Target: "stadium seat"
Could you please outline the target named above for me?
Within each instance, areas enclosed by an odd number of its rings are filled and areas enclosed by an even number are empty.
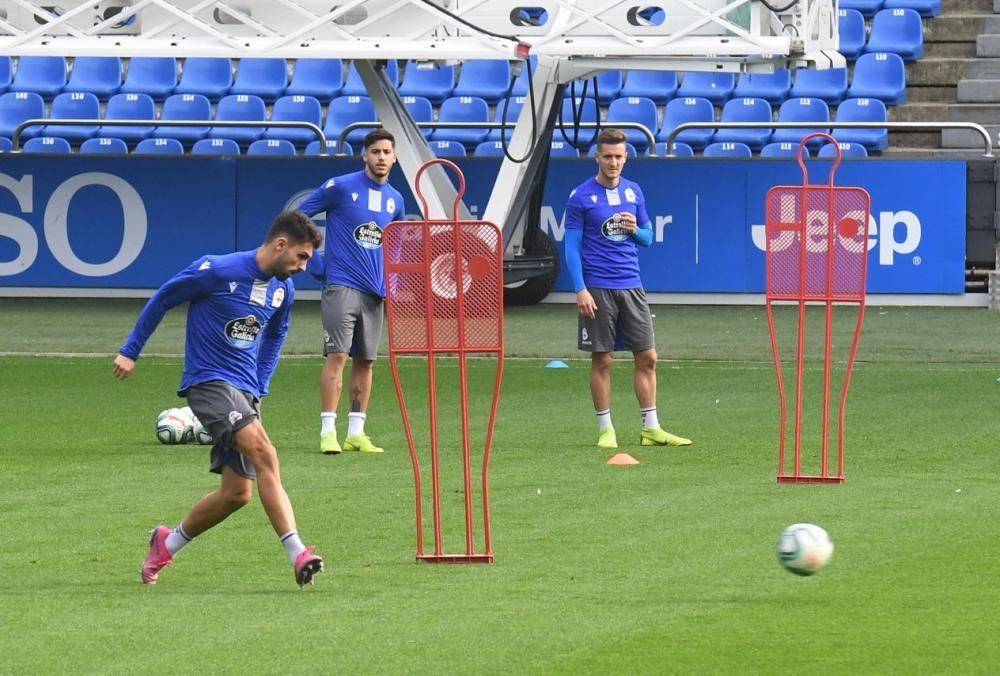
[[[228,138],[206,138],[198,141],[192,146],[191,154],[198,155],[240,155],[240,146],[235,140]]]
[[[863,158],[869,156],[864,146],[858,143],[838,142],[837,144],[827,143],[819,149],[817,156],[825,158],[834,157],[837,155],[837,146],[840,147],[842,158]]]
[[[854,61],[863,51],[866,40],[866,31],[865,20],[862,14],[856,10],[841,8],[839,12],[838,30],[839,34],[839,51],[847,60]]]
[[[4,137],[0,137],[0,153],[10,152],[12,148],[12,143],[11,139]]]
[[[439,110],[438,122],[489,122],[489,107],[483,99],[476,97],[452,97],[442,103]],[[485,140],[489,130],[485,128],[450,129],[436,128],[431,137],[435,141],[453,140],[457,141],[470,148]]]
[[[127,64],[127,71],[120,92],[125,93],[139,93],[148,95],[156,102],[162,101],[172,93],[177,84],[177,59],[172,57],[132,57]]]
[[[863,15],[869,17],[873,15],[883,7],[883,0],[839,0],[839,9],[852,9],[858,11]]]
[[[559,140],[553,140],[550,144],[549,157],[579,157],[580,153],[578,149],[573,144]]]
[[[907,98],[905,66],[902,59],[895,53],[864,53],[856,62],[850,86],[847,93],[849,98],[878,98],[888,106],[905,104]]]
[[[715,114],[714,107],[709,100],[697,97],[685,97],[671,100],[667,103],[661,128],[657,135],[657,140],[667,141],[674,129],[683,123],[692,122],[715,122]],[[715,133],[715,129],[689,129],[680,132],[675,141],[686,143],[695,150],[703,148],[708,144]]]
[[[432,140],[429,143],[431,149],[437,157],[465,157],[467,154],[465,147],[461,142],[453,140]]]
[[[501,141],[493,141],[487,140],[477,145],[472,154],[476,157],[503,157],[504,155],[503,145]]]
[[[721,105],[730,98],[735,87],[735,74],[726,72],[717,73],[711,72],[694,71],[685,73],[677,92],[678,98],[697,97],[707,99],[715,105]]]
[[[312,96],[322,103],[327,103],[342,91],[344,83],[343,61],[337,58],[321,59],[299,59],[295,61],[293,73],[290,83],[284,92],[286,96]]]
[[[342,148],[338,149],[338,145],[336,140],[326,139],[327,155],[353,155],[353,149],[351,145],[345,142],[343,143]],[[308,144],[304,152],[305,155],[310,156],[320,155],[321,143],[318,139]]]
[[[0,93],[4,92],[11,86],[13,79],[13,65],[11,57],[6,55],[0,56]]]
[[[48,117],[55,120],[62,119],[93,119],[96,124],[82,126],[51,124],[46,126],[42,132],[43,136],[64,138],[75,144],[95,135],[98,130],[97,122],[100,117],[100,103],[94,94],[83,92],[65,92],[56,96],[52,103]]]
[[[429,100],[423,97],[406,96],[401,98],[415,123],[426,123],[434,121],[434,113],[433,106]],[[424,137],[429,138],[433,134],[433,127],[426,127],[421,130]]]
[[[921,16],[915,10],[906,8],[880,10],[872,20],[871,29],[864,52],[888,52],[897,54],[905,61],[914,61],[923,57],[923,25]]]
[[[524,97],[528,96],[528,79],[529,71],[527,63],[522,63],[520,74],[515,79],[511,93],[511,97]],[[531,69],[533,76],[537,68],[538,56],[530,56],[529,59],[531,65]]]
[[[702,153],[704,157],[733,158],[747,158],[752,157],[752,151],[746,144],[738,142],[719,142],[707,145]]]
[[[458,77],[458,81],[453,92],[453,96],[476,96],[486,101],[491,105],[495,105],[500,99],[506,96],[511,84],[511,69],[508,60],[496,59],[494,60],[471,60],[463,62]]]
[[[95,137],[86,140],[80,145],[79,152],[83,154],[128,154],[128,145],[123,139],[107,137]]]
[[[106,100],[120,89],[122,84],[122,65],[120,57],[78,57],[74,59],[68,82],[63,92],[90,92],[102,100]]]
[[[762,157],[798,158],[799,143],[783,142],[773,142],[764,146],[759,153]],[[805,147],[805,157],[809,157],[810,153],[809,148]]]
[[[880,100],[867,98],[846,99],[837,107],[835,121],[840,122],[885,122],[888,118],[885,106]],[[833,136],[840,142],[849,142],[863,145],[867,151],[880,151],[886,149],[889,141],[887,128],[876,128],[874,129],[833,129]]]
[[[348,71],[348,76],[343,88],[340,92],[340,96],[368,96],[367,90],[352,61]],[[385,65],[385,71],[390,81],[393,85],[398,87],[399,83],[399,69],[398,62],[394,59],[388,59]]]
[[[273,104],[270,118],[272,122],[290,122],[294,121],[311,123],[322,129],[322,108],[318,100],[314,96],[300,95],[288,95],[278,98]],[[305,128],[281,128],[267,127],[262,138],[267,139],[280,139],[289,141],[297,147],[302,147],[317,138],[315,133]]]
[[[691,146],[685,143],[675,142],[673,150],[673,156],[678,157],[694,157],[694,152]],[[657,156],[668,156],[667,146],[667,142],[658,142],[655,146],[655,151]]]
[[[296,156],[296,148],[290,141],[282,139],[260,139],[251,143],[247,150],[247,155],[286,156]]]
[[[38,94],[47,100],[52,98],[65,87],[67,80],[67,63],[65,57],[37,56],[23,56],[18,59],[15,75],[9,91],[20,92],[32,92]]]
[[[179,140],[172,138],[166,138],[152,137],[141,140],[133,150],[133,154],[177,155],[184,154],[184,148]]]
[[[568,83],[564,91],[564,97],[572,98],[576,97],[597,98],[600,104],[606,106],[619,97],[624,82],[622,72],[618,70],[604,71],[596,76],[596,89],[597,93],[595,97],[595,88],[594,77],[575,81],[575,83]]]
[[[825,102],[819,98],[791,98],[779,107],[778,122],[812,122],[821,123],[830,121],[829,108]],[[796,129],[778,127],[771,138],[775,142],[787,142],[797,144],[810,133],[821,132],[829,133],[829,129],[820,127]],[[811,148],[817,147],[823,140],[817,137],[808,142]]]
[[[203,120],[209,121],[212,117],[210,101],[204,96],[199,94],[175,94],[168,97],[162,106],[160,119],[164,121]],[[209,127],[159,126],[154,132],[157,137],[176,139],[182,141],[185,145],[189,145],[200,139],[204,138],[209,132]]]
[[[608,109],[606,121],[607,126],[615,126],[623,122],[637,123],[645,126],[654,138],[658,127],[658,112],[656,106],[651,100],[641,97],[618,98],[612,102]],[[623,128],[622,130],[626,135],[628,142],[635,146],[639,151],[646,151],[652,141],[639,129]]]
[[[399,94],[403,96],[420,96],[428,99],[434,104],[439,105],[446,99],[450,97],[455,87],[455,66],[443,66],[431,68],[421,68],[423,64],[412,60],[407,62],[402,82],[398,88]]]
[[[106,105],[104,120],[147,120],[154,121],[156,117],[155,103],[149,95],[136,93],[119,93],[111,97]],[[155,126],[102,125],[99,129],[97,135],[103,137],[118,138],[130,143],[135,143],[153,134]]]
[[[626,143],[626,154],[628,158],[635,158],[640,154],[634,145],[630,143]],[[598,149],[598,145],[596,143],[591,145],[587,153],[589,157],[595,157]]]
[[[772,122],[772,110],[770,104],[762,98],[747,97],[749,98],[733,98],[723,106],[720,122]],[[759,129],[744,129],[719,127],[712,140],[717,143],[725,143],[729,142],[742,143],[748,146],[753,150],[760,150],[770,139],[773,132],[771,128]]]
[[[70,143],[66,139],[59,137],[39,136],[26,141],[22,147],[23,153],[47,153],[66,154],[71,153],[72,149]]]
[[[365,96],[341,96],[332,100],[328,107],[325,125],[323,130],[327,139],[337,141],[347,125],[358,122],[378,122],[378,118],[371,100]],[[371,126],[353,129],[344,140],[354,145],[360,146],[363,142],[365,136],[373,130],[376,126]]]
[[[267,117],[266,105],[261,98],[254,95],[232,94],[222,98],[217,105],[215,115],[215,121],[265,121]],[[253,141],[259,139],[264,133],[264,127],[239,127],[213,126],[208,133],[209,138],[230,138],[243,145],[247,145]]]
[[[220,57],[193,57],[185,59],[180,80],[174,91],[175,94],[201,94],[213,102],[218,101],[229,93],[233,80],[233,68],[232,59]]]
[[[745,73],[741,75],[732,95],[733,99],[740,98],[760,98],[773,105],[778,105],[788,98],[791,87],[791,74],[787,68],[778,68],[772,73]]]
[[[940,15],[942,8],[942,0],[885,0],[881,7],[884,9],[907,8],[915,9],[922,17],[932,17]]]
[[[280,58],[242,58],[238,61],[236,76],[229,94],[244,94],[257,96],[269,104],[283,95],[288,85],[288,65],[286,59]]]
[[[526,97],[513,97],[499,101],[495,108],[493,121],[497,123],[504,121],[504,116],[507,125],[506,130],[506,138],[509,142],[512,137],[517,120],[521,110],[526,101]],[[502,130],[498,128],[490,130],[487,136],[487,141],[500,141]]]
[[[624,85],[619,95],[621,97],[631,97],[635,96],[648,98],[658,105],[663,105],[676,94],[678,86],[677,72],[669,71],[651,71],[639,70],[627,72]]]
[[[14,132],[20,124],[30,119],[40,119],[45,118],[45,109],[44,102],[39,94],[31,92],[7,92],[0,96],[0,136],[9,138],[13,138]],[[43,127],[39,125],[25,128],[20,138],[28,138],[39,135]]]
[[[818,98],[833,106],[843,100],[848,87],[848,72],[846,68],[820,70],[812,69],[797,69],[795,76],[795,82],[791,90],[791,98]]]

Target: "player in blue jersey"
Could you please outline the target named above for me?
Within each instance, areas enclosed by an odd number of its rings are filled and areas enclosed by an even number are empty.
[[[651,245],[653,232],[639,185],[621,176],[627,157],[625,133],[609,128],[602,131],[597,140],[597,175],[581,184],[570,194],[565,215],[565,249],[566,265],[577,293],[579,349],[592,353],[590,387],[599,427],[598,447],[617,448],[617,439],[611,416],[611,373],[616,342],[634,353],[634,385],[643,421],[640,436],[640,445],[690,445],[691,440],[665,432],[659,424],[656,403],[657,386],[655,338],[649,308],[639,274],[638,247]]]
[[[341,450],[380,453],[384,450],[376,446],[365,433],[366,413],[371,392],[373,363],[377,356],[382,329],[385,288],[382,243],[383,230],[390,222],[404,219],[403,196],[388,184],[389,174],[396,160],[394,138],[388,130],[378,129],[369,133],[364,140],[364,170],[331,178],[318,188],[299,206],[309,217],[325,211],[324,280],[321,309],[324,332],[324,353],[326,360],[321,376],[321,451],[326,454],[339,454]],[[338,441],[335,424],[343,386],[343,373],[349,356],[353,357],[349,385],[350,407],[347,434],[342,448]]]
[[[169,309],[188,301],[185,359],[179,394],[187,397],[191,409],[213,438],[210,471],[221,474],[220,488],[202,498],[174,530],[160,525],[152,531],[149,553],[140,571],[143,584],[156,584],[159,573],[186,544],[250,502],[256,479],[261,502],[293,565],[295,579],[301,588],[323,569],[323,560],[299,538],[292,506],[282,485],[277,452],[260,421],[260,399],[266,395],[289,327],[295,287],[289,277],[305,269],[322,236],[310,219],[300,212],[284,212],[275,219],[263,244],[255,250],[201,257],[165,283],[144,307],[131,333],[114,361],[113,374],[122,381],[132,375],[143,347]]]

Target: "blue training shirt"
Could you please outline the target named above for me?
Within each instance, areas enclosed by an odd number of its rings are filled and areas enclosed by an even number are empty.
[[[182,396],[193,385],[220,380],[260,397],[266,394],[290,325],[291,307],[294,301],[294,285],[291,279],[282,280],[264,275],[256,260],[256,249],[224,255],[210,255],[199,258],[160,287],[145,306],[120,353],[134,360],[138,358],[144,346],[169,309],[189,301],[186,332],[185,365],[180,387]]]
[[[580,250],[585,287],[613,289],[641,288],[637,247],[642,244],[623,230],[614,215],[626,211],[635,214],[638,228],[645,229],[651,228],[642,191],[638,184],[623,177],[615,188],[607,188],[592,177],[571,192],[566,208],[565,225],[567,231],[582,230]]]
[[[402,195],[387,183],[380,184],[372,180],[363,170],[330,179],[310,194],[298,209],[311,217],[320,212],[326,212],[324,255],[325,280],[327,284],[338,284],[384,298],[386,294],[382,246],[383,229],[392,221],[403,220],[405,215]]]

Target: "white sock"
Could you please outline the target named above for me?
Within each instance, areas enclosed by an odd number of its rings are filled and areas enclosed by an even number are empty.
[[[325,435],[330,432],[334,432],[337,414],[334,412],[321,412],[321,435]]]
[[[600,432],[613,427],[612,422],[610,409],[595,412],[597,417]]]
[[[186,533],[180,524],[166,537],[165,544],[172,557],[184,547],[194,539]]]
[[[306,548],[296,531],[291,531],[279,537],[291,561],[294,564],[297,558]]]
[[[352,437],[364,434],[364,428],[366,417],[366,413],[362,412],[349,412],[348,416],[349,418],[347,437]]]
[[[646,428],[655,428],[659,427],[659,424],[657,412],[657,408],[654,406],[649,408],[641,408],[640,410],[643,420],[643,426]]]

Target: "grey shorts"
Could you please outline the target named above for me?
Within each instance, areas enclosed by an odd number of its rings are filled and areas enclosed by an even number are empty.
[[[237,431],[250,423],[256,418],[260,419],[260,401],[254,395],[236,388],[224,381],[213,381],[192,386],[184,393],[193,412],[212,437],[213,443],[210,460],[210,471],[221,474],[223,466],[228,465],[239,475],[252,480],[256,478],[256,471],[252,462],[245,456],[236,450],[234,436]]]
[[[353,288],[339,285],[326,285],[322,292],[321,313],[324,331],[324,356],[334,353],[348,353],[353,357],[375,361],[378,352],[382,330],[384,300]]]
[[[596,317],[592,319],[579,315],[578,332],[578,349],[590,352],[612,352],[618,350],[637,352],[655,347],[655,339],[650,312],[645,292],[642,288],[625,289],[598,289],[589,289],[597,305]]]

